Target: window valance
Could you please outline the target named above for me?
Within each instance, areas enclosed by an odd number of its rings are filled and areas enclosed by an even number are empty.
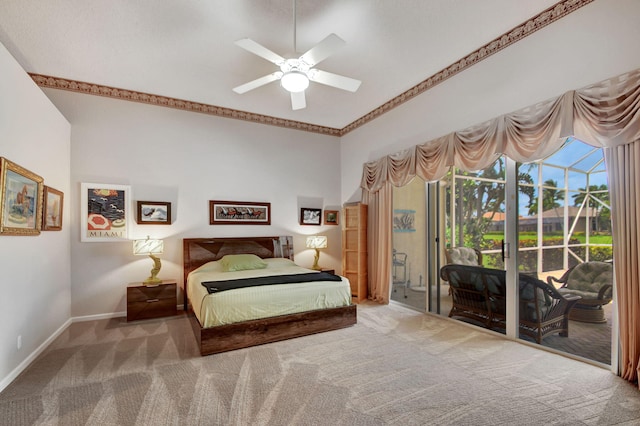
[[[479,170],[491,165],[501,153],[521,163],[539,160],[555,152],[563,139],[571,135],[593,146],[611,147],[637,140],[640,136],[640,68],[627,73],[581,89],[567,92],[560,96],[496,118],[464,130],[458,131],[403,151],[364,164],[361,186],[365,191],[376,192],[386,183],[401,187],[417,175],[428,182],[442,178],[452,165],[467,171]]]

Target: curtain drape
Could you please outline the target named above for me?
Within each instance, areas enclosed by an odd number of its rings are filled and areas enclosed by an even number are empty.
[[[638,262],[640,258],[640,207],[638,203],[640,194],[640,140],[633,143],[604,149],[609,179],[614,244],[613,248],[614,268],[618,306],[620,340],[625,343],[621,344],[620,359],[621,377],[631,381],[636,381],[640,372],[638,362],[640,358],[640,288],[640,266]],[[636,260],[628,262],[618,261],[625,258]]]
[[[367,245],[368,255],[369,299],[388,305],[390,296],[391,266],[387,253],[391,253],[392,247],[392,209],[393,199],[392,185],[387,181],[378,192],[364,192],[362,202],[368,205],[368,234]]]
[[[636,160],[630,151],[615,148],[640,139],[640,68],[630,72],[578,90],[567,92],[560,96],[512,113],[504,115],[464,130],[455,132],[406,150],[364,164],[361,184],[364,200],[376,199],[375,194],[392,186],[402,186],[417,175],[426,181],[434,181],[443,177],[452,165],[469,172],[487,167],[503,154],[519,162],[530,162],[540,160],[556,151],[569,135],[594,146],[611,148],[608,165],[611,197],[630,204],[631,208],[637,209],[640,202],[639,194],[630,191],[624,182],[625,173],[632,173]],[[640,283],[637,272],[626,270],[615,274],[619,282],[623,279],[630,290],[618,292],[618,307],[627,311],[625,318],[635,321],[636,326],[621,337],[621,352],[629,358],[622,366],[622,376],[630,380],[637,380],[640,354],[638,349],[640,308],[638,297]],[[632,231],[640,228],[640,218],[636,215],[623,219],[613,212],[615,218],[613,224],[616,271],[638,262],[638,245],[626,240]],[[370,225],[386,227],[377,231],[383,240],[377,241],[375,237],[370,238],[370,247],[376,247],[376,268],[385,273],[378,277],[388,277],[390,266],[382,270],[380,264],[390,265],[392,249],[390,238],[386,233],[391,226],[391,206],[376,200],[376,205],[369,205],[369,214],[377,217],[378,222]],[[619,165],[630,164],[621,174]],[[388,295],[377,300],[387,304]],[[622,204],[612,205],[612,209],[626,207]],[[385,200],[392,199],[386,194],[379,197]],[[388,225],[379,221],[388,217]],[[376,283],[377,289],[388,288]],[[370,278],[376,277],[373,269]]]

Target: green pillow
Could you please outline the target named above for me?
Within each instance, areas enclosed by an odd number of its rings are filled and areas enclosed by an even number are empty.
[[[221,259],[222,269],[225,272],[249,270],[259,269],[263,269],[267,267],[267,264],[258,256],[251,254],[239,254],[235,255],[226,255]]]

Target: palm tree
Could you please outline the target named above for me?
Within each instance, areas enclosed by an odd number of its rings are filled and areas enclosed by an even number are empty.
[[[453,195],[457,206],[457,222],[463,225],[458,228],[458,235],[453,237],[457,242],[462,242],[466,245],[481,248],[486,244],[482,236],[488,231],[493,218],[496,213],[504,211],[504,184],[491,181],[498,179],[504,179],[504,160],[500,157],[494,164],[473,175],[481,179],[466,179],[457,187],[456,194]]]
[[[558,182],[552,179],[548,179],[543,183],[542,200],[543,211],[551,210],[561,206],[561,204],[557,201],[564,200],[564,191],[558,189]],[[529,207],[528,214],[531,215],[537,214],[538,210],[539,197],[534,197],[532,202],[529,203]]]
[[[521,164],[518,171],[518,191],[527,196],[529,200],[527,207],[528,208],[534,203],[535,197],[535,191],[534,182],[532,177],[530,173],[534,164],[523,165]],[[520,171],[525,169],[526,167],[526,171]]]

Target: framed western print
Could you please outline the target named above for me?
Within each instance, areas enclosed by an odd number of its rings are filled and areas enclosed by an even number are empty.
[[[128,241],[130,207],[130,186],[126,185],[91,183],[81,183],[81,242],[107,242]]]
[[[43,178],[0,156],[0,234],[9,235],[39,235],[41,230],[42,210]]]
[[[260,202],[245,202],[229,201],[209,200],[209,209],[210,225],[228,224],[243,225],[251,224],[256,225],[270,225],[271,221],[271,204]]]

